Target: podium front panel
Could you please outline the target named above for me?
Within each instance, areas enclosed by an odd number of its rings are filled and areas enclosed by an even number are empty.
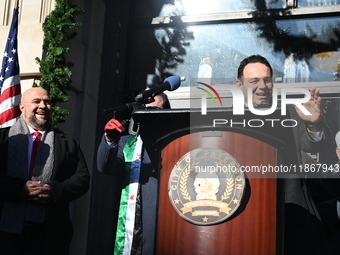
[[[204,136],[208,133],[201,132],[183,136],[173,141],[163,149],[161,163],[156,240],[156,254],[180,255],[184,254],[195,255],[200,254],[229,255],[266,255],[280,254],[278,219],[277,194],[277,180],[272,176],[260,176],[250,172],[246,173],[246,184],[244,193],[239,207],[227,220],[211,225],[204,225],[194,224],[185,219],[174,209],[169,198],[169,178],[174,167],[180,158],[190,151],[200,148],[215,148],[225,151],[238,161],[241,166],[275,166],[277,161],[277,150],[266,143],[245,135],[231,132],[213,132],[219,134]]]

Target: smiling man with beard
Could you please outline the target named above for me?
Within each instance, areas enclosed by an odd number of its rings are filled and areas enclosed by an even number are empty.
[[[0,160],[1,164],[0,175],[0,241],[1,253],[6,255],[27,254],[61,254],[65,255],[69,254],[69,245],[72,238],[72,226],[69,213],[69,203],[73,200],[78,198],[88,191],[90,176],[83,154],[78,143],[61,132],[54,129],[51,120],[51,102],[48,92],[39,86],[26,90],[22,97],[20,108],[22,114],[15,124],[9,128],[0,129]]]
[[[51,119],[51,101],[48,94],[44,89],[39,88],[35,88],[26,91],[23,95],[21,100],[20,109],[22,112],[22,117],[26,123],[30,126],[35,130],[42,130],[46,127],[50,125]]]

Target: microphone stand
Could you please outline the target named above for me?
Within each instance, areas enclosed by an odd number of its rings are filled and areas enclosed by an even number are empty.
[[[111,108],[104,109],[103,112],[103,113],[114,112],[122,110],[128,109],[132,107],[134,111],[135,110],[141,108],[142,104],[139,102],[134,102],[130,103],[126,103],[125,105]]]
[[[120,111],[132,108],[132,110],[130,118],[131,119],[132,114],[133,116],[134,111],[145,108],[146,107],[142,107],[146,104],[149,104],[155,101],[154,96],[151,97],[142,101],[127,103],[124,105],[111,108],[104,109],[103,112],[103,113],[114,112],[113,115],[114,119],[115,117],[115,113],[118,111]],[[138,122],[136,123],[137,127],[137,130],[135,131],[131,130],[134,132],[135,132],[136,140],[137,138],[138,137],[140,128],[140,122]]]
[[[149,104],[155,101],[154,96],[151,97],[147,99],[142,101],[138,101],[129,103],[124,104],[126,105],[110,108],[105,109],[104,108],[103,113],[114,112],[131,108],[133,108],[133,112],[138,109],[141,109],[142,107],[142,105]]]

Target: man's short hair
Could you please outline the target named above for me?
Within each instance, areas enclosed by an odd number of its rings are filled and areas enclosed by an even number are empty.
[[[165,93],[163,93],[163,92],[158,95],[161,96],[162,98],[163,105],[163,109],[169,109],[171,108],[170,103],[168,97]]]
[[[257,54],[258,55],[252,55],[245,58],[241,61],[239,67],[238,66],[238,71],[237,78],[239,79],[243,78],[243,72],[246,65],[250,63],[261,63],[265,65],[270,69],[271,75],[272,77],[273,73],[272,68],[267,59],[262,56]]]

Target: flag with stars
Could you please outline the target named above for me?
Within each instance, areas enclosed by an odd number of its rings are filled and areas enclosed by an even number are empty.
[[[140,186],[139,181],[140,175],[142,147],[143,143],[141,137],[131,136],[125,145],[123,150],[125,162],[125,177],[122,190],[119,211],[114,250],[114,255],[137,254],[141,254],[142,242],[142,233],[141,210],[140,192],[139,190]]]
[[[0,71],[0,89],[1,93],[0,100],[0,128],[8,127],[12,126],[16,121],[20,114],[19,106],[21,98],[21,92],[18,57],[17,44],[18,20],[18,9],[20,8],[15,8],[13,13],[12,22],[9,33],[2,61],[2,65]]]

